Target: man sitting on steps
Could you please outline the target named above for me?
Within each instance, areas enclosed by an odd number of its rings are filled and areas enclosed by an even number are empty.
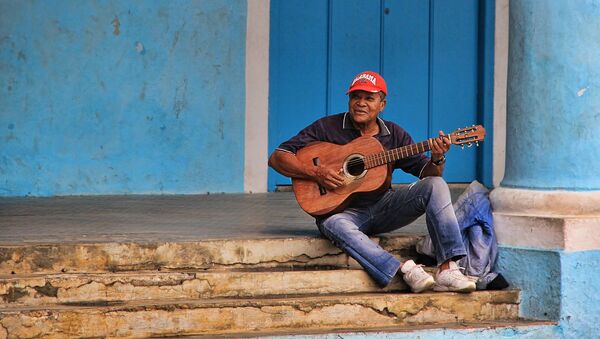
[[[408,186],[397,189],[389,189],[376,198],[355,201],[343,211],[323,218],[317,218],[317,224],[321,233],[349,255],[359,262],[369,275],[382,287],[387,286],[399,271],[403,274],[403,279],[415,293],[428,290],[466,292],[475,291],[476,283],[461,273],[455,261],[466,255],[457,220],[452,205],[448,186],[442,178],[446,153],[451,145],[450,140],[440,131],[439,136],[431,141],[431,159],[421,154],[395,161],[392,165],[421,179]],[[330,116],[319,119],[279,146],[270,156],[269,165],[280,173],[289,177],[313,180],[329,190],[333,190],[344,185],[344,178],[340,175],[339,170],[322,166],[306,166],[295,157],[297,151],[311,142],[322,141],[343,145],[361,136],[373,136],[388,150],[415,143],[410,135],[397,124],[382,119],[378,116],[386,106],[387,87],[384,78],[374,72],[363,72],[354,78],[347,93],[349,97],[348,112]],[[392,231],[411,223],[424,213],[426,217],[427,228],[435,249],[438,268],[434,278],[411,260],[401,263],[367,236]]]

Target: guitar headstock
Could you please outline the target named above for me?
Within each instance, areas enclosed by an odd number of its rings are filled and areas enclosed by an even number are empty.
[[[453,144],[460,145],[463,147],[466,145],[470,147],[474,144],[478,146],[479,145],[479,141],[483,141],[485,137],[485,128],[480,125],[474,125],[472,126],[458,129],[450,134],[449,136]]]

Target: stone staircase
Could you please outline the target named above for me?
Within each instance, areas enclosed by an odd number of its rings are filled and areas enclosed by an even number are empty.
[[[445,293],[414,294],[407,292],[407,287],[399,277],[384,290],[378,288],[356,263],[324,239],[316,237],[293,237],[274,239],[213,240],[186,242],[84,243],[1,245],[0,253],[0,338],[105,338],[130,338],[188,336],[223,336],[227,337],[291,335],[298,334],[320,336],[330,333],[373,331],[386,334],[440,328],[455,331],[466,331],[471,328],[495,330],[499,328],[544,328],[548,324],[527,322],[519,319],[519,290],[483,291],[467,294]],[[418,236],[390,235],[374,238],[381,246],[403,259],[412,257]]]

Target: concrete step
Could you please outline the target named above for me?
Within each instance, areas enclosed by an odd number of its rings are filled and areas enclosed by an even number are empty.
[[[359,267],[357,263],[331,244],[327,239],[316,237],[291,237],[287,238],[212,240],[189,242],[73,243],[0,245],[0,274],[60,273],[85,272],[109,272],[147,270],[219,269],[254,268],[284,268]],[[391,235],[372,238],[385,249],[402,258],[414,255],[414,245],[420,237],[412,235]]]
[[[409,289],[400,277],[396,277],[389,286],[384,289],[379,288],[363,270],[359,269],[276,271],[270,269],[259,271],[237,270],[227,270],[192,272],[134,272],[83,274],[65,274],[14,276],[0,276],[0,304],[25,305],[58,304],[102,305],[108,302],[161,299],[200,299],[230,297],[257,297],[271,295],[332,294],[347,293],[405,291]]]
[[[292,339],[337,339],[341,338],[374,339],[433,339],[438,338],[442,339],[451,338],[485,339],[494,338],[543,338],[547,339],[564,337],[562,330],[555,321],[521,320],[512,321],[492,321],[462,322],[451,324],[441,324],[406,326],[399,327],[395,326],[374,328],[356,329],[339,328],[334,330],[318,330],[304,329],[300,331],[292,332],[283,330],[275,331],[259,331],[235,334],[235,338]],[[231,338],[231,335],[223,334],[216,335],[186,336],[185,339],[200,339]],[[168,337],[154,337],[158,339]]]
[[[445,293],[404,294],[388,293],[265,298],[235,299],[209,299],[189,301],[175,301],[171,300],[124,302],[108,306],[78,306],[70,305],[16,307],[4,305],[0,307],[0,337],[16,337],[21,338],[43,336],[47,338],[82,337],[94,337],[137,338],[159,336],[221,334],[232,335],[257,331],[275,331],[334,330],[340,328],[355,330],[385,327],[405,328],[412,326],[434,324],[456,324],[464,322],[499,321],[514,321],[518,319],[519,291],[509,290],[505,291],[484,291],[467,294]]]

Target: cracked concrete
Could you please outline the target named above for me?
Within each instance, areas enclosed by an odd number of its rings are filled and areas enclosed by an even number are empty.
[[[72,303],[87,301],[121,301],[160,299],[189,299],[225,297],[254,297],[284,295],[312,295],[338,293],[358,293],[408,290],[401,278],[397,277],[387,288],[381,289],[373,282],[363,270],[302,270],[300,271],[217,271],[195,272],[149,272],[102,274],[63,274],[51,275],[41,278],[36,276],[0,279],[0,294],[4,304],[26,304],[30,305]],[[16,298],[13,289],[18,289],[21,293]]]
[[[64,306],[47,307],[43,310],[17,309],[1,313],[0,321],[10,334],[19,337],[43,332],[49,339],[63,336],[134,336],[139,337],[165,335],[175,327],[180,334],[233,333],[242,331],[314,328],[368,328],[388,326],[404,326],[432,323],[432,317],[442,316],[442,320],[449,323],[469,321],[517,320],[518,310],[509,306],[518,304],[518,292],[512,291],[496,292],[478,292],[466,295],[435,293],[417,295],[411,294],[373,294],[326,296],[315,299],[294,297],[269,299],[218,299],[198,301],[150,303],[133,302],[117,306],[86,308],[75,308]],[[487,308],[485,300],[494,300],[497,298],[513,301],[504,305],[505,311],[499,312],[497,308]]]
[[[164,243],[109,243],[87,244],[21,245],[0,246],[0,251],[6,259],[0,262],[0,274],[56,273],[61,272],[116,272],[142,270],[166,270],[263,267],[359,267],[357,263],[325,239],[317,237],[298,237],[296,238],[241,240],[211,240],[192,242]],[[386,249],[400,257],[414,252],[411,248],[420,236],[398,235],[391,235],[383,237],[373,237],[374,242],[380,242]]]
[[[0,323],[0,339],[3,339],[8,337],[8,331],[6,327]]]

